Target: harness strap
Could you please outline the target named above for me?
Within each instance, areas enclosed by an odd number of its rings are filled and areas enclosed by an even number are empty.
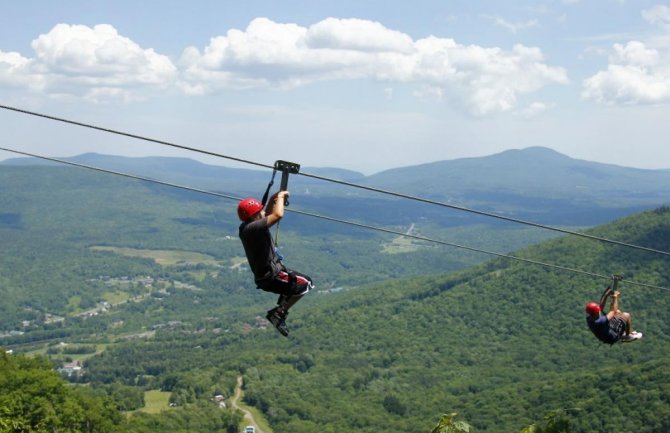
[[[600,299],[599,305],[601,310],[601,312],[604,308],[608,297],[613,293],[609,284],[603,293]]]
[[[266,205],[271,187],[273,186],[277,170],[275,169],[274,168],[271,179],[264,194],[262,198],[261,204],[264,206]]]
[[[608,297],[612,295],[618,288],[618,284],[624,277],[620,275],[612,275],[612,284],[607,287],[603,293],[600,299],[599,303],[601,310],[603,310]]]
[[[278,170],[282,170],[282,175],[280,191],[285,191],[287,190],[289,174],[292,173],[296,174],[299,173],[300,165],[298,164],[281,160],[275,161],[275,163],[271,179],[261,201],[262,205],[266,205],[271,187],[273,186],[275,177]],[[279,221],[276,225],[275,242],[275,246],[279,247]],[[285,206],[289,205],[288,199],[285,199]]]
[[[264,208],[266,206],[269,197],[269,193],[274,183],[274,180],[277,172],[277,168],[274,168],[273,171],[271,179],[262,198],[261,203]],[[276,227],[275,242],[275,246],[278,246],[279,234],[279,223],[277,223]]]

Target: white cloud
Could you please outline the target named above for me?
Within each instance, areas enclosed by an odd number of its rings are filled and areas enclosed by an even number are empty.
[[[670,29],[670,7],[665,5],[656,5],[650,9],[642,11],[642,15],[645,20],[652,24],[658,24],[662,26]]]
[[[641,12],[642,17],[651,24],[658,25],[662,30],[663,34],[654,36],[644,42],[638,41],[631,41],[625,44],[614,44],[610,54],[607,69],[599,72],[584,81],[582,97],[598,102],[612,105],[617,104],[625,104],[630,105],[639,104],[670,103],[670,51],[667,46],[670,39],[670,7],[663,5],[657,5]]]
[[[92,101],[111,99],[132,100],[149,87],[167,87],[176,78],[177,70],[167,57],[156,53],[151,49],[143,49],[126,37],[120,36],[113,26],[102,24],[92,28],[81,25],[58,24],[49,31],[32,41],[32,47],[36,55],[34,59],[25,58],[15,53],[0,53],[0,83],[9,82],[59,97],[79,97]]]
[[[327,18],[308,27],[288,23],[278,23],[266,18],[255,18],[244,30],[230,29],[225,35],[212,37],[205,48],[188,47],[184,49],[177,67],[165,56],[141,47],[130,39],[119,34],[113,26],[104,24],[93,26],[59,24],[33,41],[34,59],[16,53],[0,52],[0,86],[28,89],[62,99],[82,99],[93,102],[115,101],[130,102],[151,95],[152,90],[179,87],[186,95],[205,95],[229,89],[273,88],[286,90],[316,82],[332,80],[370,80],[385,83],[389,89],[398,84],[413,86],[415,95],[463,107],[472,115],[480,116],[514,110],[519,96],[537,91],[547,85],[569,82],[564,68],[547,66],[540,49],[518,45],[509,50],[500,48],[458,44],[455,40],[431,36],[415,41],[408,35],[369,20]]]
[[[509,111],[516,106],[518,95],[534,92],[549,83],[568,83],[567,75],[563,69],[550,67],[543,63],[543,56],[539,49],[516,45],[510,53],[497,48],[484,48],[477,46],[465,46],[457,44],[452,40],[432,38],[417,41],[416,45],[420,53],[414,77],[428,88],[433,87],[432,93],[444,98],[459,98],[472,114],[481,116],[497,112]],[[426,95],[428,91],[424,89],[421,94]]]
[[[614,44],[612,53],[609,57],[609,64],[606,70],[601,71],[584,81],[583,98],[606,104],[636,104],[665,103],[670,102],[670,56],[667,51],[663,52],[647,47],[644,43],[637,41],[630,41],[626,45]]]
[[[485,15],[484,17],[493,21],[495,25],[509,31],[514,34],[527,29],[535,27],[539,27],[539,21],[535,19],[524,22],[520,22],[514,23],[508,21],[500,17],[494,16]]]
[[[180,62],[185,68],[186,89],[197,89],[198,93],[220,90],[224,88],[273,87],[290,88],[318,81],[340,79],[354,79],[378,76],[383,78],[386,74],[381,68],[402,68],[401,59],[415,50],[410,36],[384,28],[380,23],[355,19],[339,20],[332,18],[327,19],[307,28],[292,24],[276,23],[266,18],[258,18],[253,20],[245,30],[229,30],[225,36],[214,37],[202,53],[195,46],[185,49]]]
[[[417,85],[416,94],[424,97],[431,95],[442,100],[464,105],[472,115],[481,115],[510,110],[515,107],[518,94],[533,92],[551,83],[568,83],[565,69],[546,65],[540,49],[517,45],[510,52],[499,48],[486,48],[474,45],[463,46],[453,40],[431,36],[414,42],[408,35],[386,28],[379,23],[365,20],[328,18],[309,27],[277,23],[265,18],[257,18],[244,30],[229,30],[225,36],[214,37],[202,52],[193,46],[184,50],[180,63],[185,68],[183,90],[193,94],[204,94],[230,88],[268,87],[289,88],[324,80],[367,79],[393,83],[408,83]]]
[[[610,64],[626,65],[636,67],[649,67],[658,64],[659,58],[659,51],[652,49],[648,49],[643,43],[636,41],[632,41],[625,45],[619,44],[613,44],[614,52],[610,57]]]
[[[667,77],[652,74],[641,68],[617,65],[610,65],[607,71],[601,71],[585,81],[585,87],[582,94],[584,98],[607,104],[630,104],[670,102],[670,82]]]
[[[22,56],[18,53],[14,52],[6,52],[0,51],[0,86],[12,88],[29,88],[34,90],[38,90],[42,88],[44,84],[41,76],[31,72],[33,62],[29,59]]]
[[[550,108],[547,104],[540,102],[533,102],[523,109],[517,113],[522,117],[528,119],[533,118],[545,112]]]
[[[310,27],[307,32],[305,40],[306,45],[313,49],[327,48],[341,50],[350,50],[368,52],[390,52],[411,53],[413,49],[413,41],[409,36],[398,31],[388,29],[379,23],[360,19],[344,19],[328,18]]]

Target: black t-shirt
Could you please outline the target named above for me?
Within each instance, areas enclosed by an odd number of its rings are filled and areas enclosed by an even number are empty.
[[[248,262],[257,282],[261,280],[273,279],[283,268],[283,267],[275,251],[274,243],[265,217],[251,222],[243,222],[239,228],[239,236],[242,242]]]

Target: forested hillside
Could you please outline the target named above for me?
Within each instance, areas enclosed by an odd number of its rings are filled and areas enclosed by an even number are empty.
[[[252,332],[244,336],[204,334],[185,338],[176,333],[164,333],[151,340],[119,346],[89,361],[90,379],[103,382],[116,378],[130,384],[149,371],[163,388],[168,377],[183,379],[197,373],[226,368],[244,373],[248,402],[263,410],[276,432],[379,431],[427,432],[438,413],[455,411],[481,432],[510,432],[539,419],[550,410],[571,409],[574,432],[612,431],[661,432],[670,428],[669,297],[665,291],[622,283],[622,308],[633,312],[636,327],[646,334],[642,341],[610,347],[599,344],[585,327],[583,303],[599,294],[608,281],[502,259],[453,275],[394,281],[302,304],[291,317],[292,335],[287,341],[271,332]],[[667,258],[619,247],[604,246],[580,239],[564,238],[522,251],[521,256],[584,270],[625,274],[627,279],[668,287],[670,266]],[[594,234],[661,249],[670,242],[670,209],[664,208],[625,219],[595,230]],[[193,391],[194,384],[182,386]]]
[[[238,374],[244,377],[246,402],[262,411],[275,433],[358,432],[429,432],[441,413],[457,412],[479,432],[515,432],[555,409],[568,409],[574,431],[664,432],[670,430],[670,296],[666,290],[634,285],[634,281],[670,287],[670,263],[666,256],[569,236],[555,239],[514,252],[521,257],[605,275],[623,274],[621,307],[633,313],[635,326],[645,334],[643,341],[611,347],[599,344],[584,326],[583,304],[600,295],[608,280],[501,258],[481,263],[488,257],[423,243],[404,243],[392,237],[364,231],[329,229],[328,224],[290,215],[280,230],[288,261],[315,277],[318,287],[290,313],[291,338],[282,338],[259,317],[275,298],[254,289],[237,241],[234,206],[213,198],[65,167],[2,167],[0,174],[0,234],[2,241],[0,276],[0,345],[17,353],[48,357],[63,372],[66,364],[79,359],[84,369],[68,376],[71,382],[88,386],[66,388],[53,377],[46,363],[2,354],[5,377],[40,376],[63,398],[47,403],[54,411],[63,403],[70,408],[60,414],[81,413],[81,393],[93,392],[94,414],[115,407],[105,418],[106,431],[235,431],[241,421],[238,412],[219,409],[212,400],[218,394],[229,400]],[[670,208],[663,207],[592,229],[595,235],[665,251],[670,243]],[[538,239],[525,230],[445,228],[417,221],[418,230],[434,236],[456,236],[494,250],[508,251]],[[125,419],[117,411],[131,412],[141,408],[146,390],[170,396],[160,416],[139,412]],[[28,381],[4,381],[1,394],[31,396],[37,391],[22,388]],[[9,405],[13,397],[1,401],[3,410],[32,411],[31,406]],[[28,397],[19,400],[47,404]]]
[[[222,411],[208,404],[191,405],[188,410],[180,409],[161,415],[139,414],[129,417],[119,410],[120,400],[109,397],[101,388],[93,389],[86,387],[71,387],[56,373],[52,370],[52,365],[44,359],[33,359],[21,356],[11,356],[2,351],[0,355],[0,432],[28,432],[41,433],[62,432],[121,433],[125,432],[144,433],[167,431],[179,431],[185,425],[188,431],[217,431],[235,433],[241,420],[241,414],[229,411]]]
[[[153,337],[113,344],[85,363],[86,374],[81,378],[96,387],[111,383],[166,390],[180,406],[208,400],[217,381],[242,373],[246,383],[246,401],[262,410],[276,432],[377,431],[429,432],[439,413],[455,411],[479,432],[514,432],[556,409],[570,409],[573,432],[611,431],[660,432],[670,428],[669,298],[665,291],[622,283],[622,308],[633,312],[636,327],[646,335],[642,341],[610,347],[597,342],[586,328],[583,315],[583,302],[598,296],[608,281],[501,259],[452,275],[392,281],[325,297],[313,294],[291,315],[292,334],[289,339],[280,338],[273,330],[249,327],[221,332],[216,322],[158,330]],[[594,243],[585,239],[563,238],[521,251],[519,256],[583,270],[625,274],[627,280],[669,286],[667,258],[644,252]],[[593,234],[660,249],[670,241],[670,209],[663,208],[598,228]]]
[[[157,323],[191,316],[182,299],[194,295],[194,291],[182,288],[192,286],[202,290],[196,294],[206,306],[221,305],[220,298],[225,297],[225,313],[235,315],[242,306],[249,306],[249,279],[237,233],[238,222],[234,201],[65,166],[1,166],[0,171],[0,238],[2,242],[0,276],[0,344],[13,332],[13,340],[27,341],[72,334],[72,326],[66,331],[59,325],[62,318],[75,320],[101,307],[100,302],[121,305],[124,326],[134,329],[140,326],[122,302],[148,296],[154,287],[153,297],[166,299]],[[281,243],[289,264],[311,271],[322,289],[349,287],[393,277],[445,272],[463,268],[483,260],[486,256],[447,249],[292,214],[281,225]],[[398,223],[383,226],[405,233],[412,228],[412,234],[443,237],[457,242],[504,251],[548,237],[547,233],[531,229],[477,225],[445,227],[417,216]],[[358,208],[348,217],[354,220],[367,218],[366,208]],[[291,209],[314,201],[296,194]],[[332,209],[332,203],[320,203],[320,212],[327,215]],[[379,208],[389,208],[390,200],[374,201]],[[379,219],[385,219],[390,224],[388,211]]]

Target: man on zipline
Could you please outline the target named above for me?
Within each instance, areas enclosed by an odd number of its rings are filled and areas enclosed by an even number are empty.
[[[264,211],[262,202],[252,198],[246,198],[240,201],[237,209],[239,218],[242,222],[239,228],[239,236],[242,242],[248,262],[255,278],[255,282],[260,289],[279,295],[277,306],[268,311],[266,317],[277,329],[283,336],[288,336],[289,331],[285,321],[289,309],[313,287],[311,278],[298,272],[287,269],[281,261],[281,257],[277,253],[276,248],[269,229],[283,218],[285,201],[289,195],[288,191],[279,191],[270,198]]]
[[[630,313],[624,312],[620,310],[618,305],[619,291],[615,291],[611,294],[612,298],[610,309],[607,314],[601,314],[606,300],[606,295],[603,299],[601,304],[594,302],[588,302],[585,309],[587,314],[586,320],[589,327],[593,334],[601,341],[605,343],[612,344],[620,341],[625,342],[633,341],[642,337],[642,333],[634,331],[632,331],[632,319]]]

